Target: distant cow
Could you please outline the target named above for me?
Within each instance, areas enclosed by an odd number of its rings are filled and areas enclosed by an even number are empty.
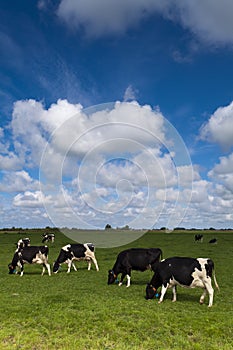
[[[148,269],[154,270],[155,266],[159,262],[162,255],[162,252],[160,248],[132,248],[123,251],[118,254],[116,261],[112,269],[108,273],[108,284],[112,284],[117,278],[118,274],[122,273],[121,274],[121,278],[119,284],[120,287],[123,282],[124,277],[127,276],[127,287],[131,286],[130,285],[131,274],[131,270],[144,271]]]
[[[42,243],[46,242],[50,242],[54,243],[55,237],[55,235],[53,234],[47,234],[45,233],[41,236],[43,237],[42,242]]]
[[[51,275],[50,266],[48,262],[48,252],[49,250],[47,246],[27,246],[29,247],[25,247],[22,249],[17,249],[14,254],[12,261],[8,266],[9,268],[9,273],[11,274],[15,273],[17,267],[21,268],[20,269],[20,275],[23,276],[24,270],[24,265],[25,263],[30,264],[42,264],[43,266],[42,275],[44,274],[45,270],[46,267],[49,275]]]
[[[195,242],[199,242],[198,241],[202,242],[203,240],[203,235],[201,234],[196,234],[195,237]]]
[[[30,246],[31,241],[30,240],[29,238],[23,238],[19,240],[16,245],[17,247],[17,249],[22,249],[22,248]]]
[[[56,273],[58,272],[61,263],[66,263],[68,264],[68,268],[67,273],[69,273],[71,269],[71,265],[73,267],[76,272],[77,270],[73,262],[73,260],[84,260],[88,262],[88,270],[92,269],[91,268],[91,262],[95,263],[96,270],[99,271],[99,269],[97,261],[95,257],[95,248],[93,244],[92,243],[88,243],[82,244],[79,243],[75,244],[69,244],[61,248],[60,253],[57,259],[54,264],[53,268],[53,272]]]
[[[217,244],[217,240],[218,239],[214,238],[210,240],[209,243],[212,244]]]
[[[209,297],[209,307],[211,307],[213,303],[213,299],[214,291],[212,287],[211,278],[213,274],[215,286],[219,289],[215,276],[214,271],[214,264],[212,260],[207,258],[201,258],[177,257],[173,257],[164,260],[159,263],[156,268],[153,276],[150,282],[146,288],[146,299],[152,299],[157,293],[157,289],[162,286],[160,298],[158,303],[161,303],[168,288],[172,288],[173,293],[173,297],[172,301],[175,302],[176,300],[176,286],[178,285],[184,287],[192,288],[199,287],[204,289],[203,293],[200,298],[200,304],[204,304],[204,299],[208,291]]]

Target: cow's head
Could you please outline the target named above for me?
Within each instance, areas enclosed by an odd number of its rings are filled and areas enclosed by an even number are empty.
[[[148,300],[149,299],[153,299],[157,293],[157,290],[152,284],[148,283],[146,289],[146,297],[144,297]]]
[[[117,276],[114,272],[113,270],[109,270],[108,273],[108,285],[111,284],[113,284],[115,281],[117,277]]]
[[[16,272],[16,267],[14,266],[10,263],[9,265],[8,263],[9,273],[10,274],[15,274]]]
[[[60,265],[57,261],[56,261],[53,266],[53,272],[56,273],[59,271]]]

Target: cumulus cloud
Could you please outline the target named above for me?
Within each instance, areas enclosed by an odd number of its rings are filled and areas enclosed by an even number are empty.
[[[146,18],[153,16],[155,14],[160,14],[165,18],[180,24],[191,32],[202,41],[221,45],[228,44],[232,45],[233,41],[232,33],[233,31],[232,13],[233,9],[233,4],[231,0],[223,0],[220,2],[217,0],[198,0],[194,2],[183,0],[178,1],[170,0],[137,0],[136,2],[132,0],[121,0],[117,1],[111,0],[102,0],[94,2],[91,0],[80,1],[70,0],[61,0],[60,4],[57,11],[58,17],[69,26],[76,29],[82,29],[88,36],[97,37],[109,35],[117,35],[125,33],[128,29],[134,27],[140,23]]]
[[[147,105],[142,106],[135,101],[128,102],[124,101],[85,110],[80,104],[71,104],[65,100],[59,100],[47,108],[40,102],[33,100],[15,102],[11,124],[10,125],[14,142],[13,147],[4,149],[4,132],[0,128],[0,135],[3,140],[0,158],[1,172],[1,191],[12,193],[13,198],[8,197],[8,203],[3,208],[11,208],[13,214],[7,217],[6,210],[3,214],[4,222],[10,221],[14,224],[14,215],[29,222],[38,214],[40,222],[44,222],[49,216],[55,226],[80,227],[88,226],[103,227],[103,223],[109,222],[114,226],[122,227],[127,224],[131,227],[177,226],[181,221],[190,225],[190,217],[196,220],[191,222],[194,227],[216,226],[224,220],[230,223],[232,219],[231,209],[233,204],[233,155],[222,157],[208,174],[210,181],[202,179],[197,168],[192,165],[185,146],[174,127],[166,121],[159,108],[155,110]],[[215,139],[221,140],[222,144],[230,146],[230,137],[220,138],[222,132],[231,130],[230,124],[232,104],[217,110],[202,129],[202,137],[209,141]],[[33,171],[40,166],[40,178],[36,180]],[[7,165],[7,158],[11,159]]]
[[[11,171],[7,171],[3,172],[3,176],[0,185],[0,191],[9,193],[12,192],[23,192],[27,190],[34,190],[39,189],[39,182],[38,180],[34,180],[25,170],[20,170],[22,171],[17,171],[15,172]]]
[[[15,196],[13,200],[13,205],[17,207],[31,207],[29,208],[36,207],[43,207],[45,203],[50,202],[52,197],[46,196],[40,191],[34,191],[36,192],[28,191],[23,192],[25,193],[20,193]]]
[[[220,157],[220,162],[214,166],[212,170],[208,173],[209,177],[218,181],[224,186],[227,191],[231,191],[230,192],[232,196],[233,190],[233,154],[232,152],[229,156],[225,157]]]
[[[215,111],[206,124],[203,125],[200,130],[200,139],[216,143],[225,149],[228,149],[233,146],[233,130],[232,126],[233,114],[233,101],[228,106],[220,107]]]

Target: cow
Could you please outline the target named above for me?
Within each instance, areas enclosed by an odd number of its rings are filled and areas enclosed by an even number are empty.
[[[202,242],[203,240],[203,235],[201,234],[196,234],[195,237],[195,242]]]
[[[48,254],[49,250],[47,246],[27,246],[29,247],[20,248],[15,251],[12,261],[8,266],[9,270],[9,274],[14,274],[16,270],[16,266],[20,268],[20,276],[23,276],[24,272],[24,265],[25,263],[32,264],[41,264],[43,265],[42,274],[43,275],[45,271],[45,268],[47,268],[49,276],[51,275],[50,264],[49,266],[48,259]]]
[[[173,297],[172,301],[175,302],[176,300],[176,286],[178,285],[184,287],[192,288],[199,287],[204,289],[203,293],[200,298],[200,304],[204,304],[204,299],[208,291],[209,297],[209,307],[213,306],[213,299],[214,291],[212,285],[211,279],[213,275],[213,277],[216,288],[219,289],[215,276],[214,269],[214,264],[212,260],[208,258],[175,257],[171,257],[161,261],[157,266],[155,270],[154,274],[150,282],[146,288],[146,299],[152,299],[157,293],[158,288],[162,286],[159,301],[160,304],[162,302],[168,287],[169,288],[172,288],[173,293]]]
[[[43,237],[42,242],[42,243],[46,242],[50,242],[54,243],[55,237],[55,235],[53,234],[47,234],[45,233],[41,236]]]
[[[131,274],[131,270],[135,270],[143,272],[144,271],[150,269],[154,270],[157,264],[160,260],[162,256],[162,252],[160,248],[132,248],[120,252],[117,257],[116,261],[112,269],[108,271],[108,285],[113,283],[117,280],[117,276],[121,273],[121,278],[119,284],[120,287],[123,282],[125,275],[127,278],[127,283],[126,287],[130,287]]]
[[[84,244],[79,243],[75,244],[69,244],[61,248],[60,253],[58,257],[53,266],[53,272],[56,273],[58,272],[61,263],[67,263],[68,265],[67,273],[70,273],[71,267],[72,265],[75,271],[77,271],[77,269],[74,264],[72,260],[84,260],[88,262],[88,270],[92,269],[91,268],[91,262],[95,263],[96,270],[99,271],[99,269],[97,261],[95,257],[95,248],[93,244],[91,243],[86,243]]]
[[[217,240],[218,239],[214,238],[210,240],[209,243],[212,244],[217,244]]]
[[[22,248],[30,246],[31,241],[30,240],[29,238],[23,238],[21,239],[16,243],[17,249],[22,249]]]

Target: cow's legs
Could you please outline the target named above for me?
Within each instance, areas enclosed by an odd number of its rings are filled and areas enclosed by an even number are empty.
[[[166,293],[168,286],[167,284],[166,287],[163,285],[162,285],[160,298],[158,303],[162,303],[164,297]]]
[[[123,282],[124,278],[126,275],[126,273],[122,273],[120,281],[118,285],[121,286]]]
[[[88,262],[88,271],[92,270],[91,269],[91,260],[86,261]]]
[[[209,295],[209,302],[208,307],[211,307],[213,304],[214,289],[212,288],[211,279],[212,278],[208,278],[208,280],[203,281],[206,289]]]
[[[71,264],[75,272],[76,270],[77,272],[77,269],[73,261],[72,262]]]
[[[51,276],[51,272],[50,265],[48,262],[47,262],[43,263],[43,265],[42,274],[41,274],[43,277],[46,267],[48,271],[48,275]]]
[[[127,283],[126,287],[130,287],[130,280],[131,278],[129,274],[126,275],[127,279]]]
[[[50,265],[51,264],[47,263],[45,264],[48,271],[48,275],[51,276],[51,270]]]
[[[207,290],[204,288],[203,292],[200,298],[200,302],[199,300],[200,304],[201,304],[205,303],[204,302],[205,297],[207,293]]]
[[[175,286],[172,287],[173,297],[172,302],[176,302],[177,298],[177,287]]]
[[[69,258],[67,261],[68,266],[67,273],[70,273],[72,262],[71,258],[70,260]]]
[[[95,263],[96,270],[99,271],[99,269],[97,261],[94,257],[92,258],[94,265]]]

